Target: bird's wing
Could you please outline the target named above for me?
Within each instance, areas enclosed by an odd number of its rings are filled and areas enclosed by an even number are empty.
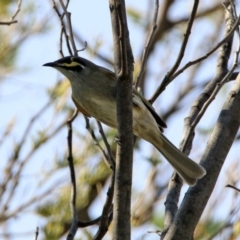
[[[167,126],[163,119],[157,114],[151,104],[140,94],[137,90],[133,89],[133,94],[137,95],[141,100],[147,108],[151,113],[158,125],[161,131],[164,130],[161,128],[166,128]]]

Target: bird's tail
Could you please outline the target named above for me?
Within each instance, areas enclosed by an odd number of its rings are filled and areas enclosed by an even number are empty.
[[[158,136],[158,141],[154,141],[154,145],[169,162],[174,168],[176,171],[182,178],[186,183],[190,185],[194,185],[198,179],[202,177],[206,174],[206,170],[201,166],[189,158],[183,153],[174,146],[165,136],[161,134],[159,140]]]

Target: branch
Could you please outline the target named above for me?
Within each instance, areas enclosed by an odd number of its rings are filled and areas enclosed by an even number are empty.
[[[198,181],[196,185],[188,190],[179,210],[176,215],[164,239],[174,239],[177,235],[181,239],[190,239],[190,235],[192,235],[196,225],[199,220],[204,209],[216,183],[223,164],[233,142],[238,130],[240,122],[240,113],[239,109],[240,101],[240,74],[234,84],[233,88],[232,88],[220,114],[216,125],[213,130],[212,134],[208,140],[207,147],[203,155],[201,162],[203,166],[207,171],[207,175]],[[183,232],[184,229],[188,229],[188,231]]]
[[[221,112],[217,123],[208,142],[207,147],[201,161],[202,165],[207,170],[207,175],[198,181],[196,185],[188,190],[182,203],[181,206],[170,224],[164,239],[191,239],[195,228],[210,196],[214,187],[225,159],[237,132],[240,122],[240,113],[239,109],[240,99],[240,75],[239,75],[225,103]],[[189,117],[185,119],[185,123],[184,140],[182,141],[181,148],[185,153],[189,153],[191,148],[191,144],[194,134],[189,131],[190,127],[194,122],[199,113],[220,82],[225,81],[224,78],[228,72],[227,67],[229,57],[231,52],[232,38],[221,47],[219,54],[215,78],[207,85],[204,91],[195,102],[190,112]],[[229,4],[228,11],[225,11],[226,25],[226,36],[229,32],[234,24],[234,18]],[[171,203],[170,195],[173,193],[177,193],[180,191],[180,187],[171,188],[171,184],[178,181],[176,177],[174,177],[170,185],[168,199],[166,203],[166,208],[169,203],[169,211],[171,211],[170,207]]]
[[[133,120],[132,117],[132,84],[133,62],[133,58],[130,43],[127,23],[125,5],[124,0],[109,0],[111,18],[114,44],[114,55],[115,71],[117,78],[117,92],[116,96],[117,104],[118,138],[119,139],[117,149],[116,167],[115,174],[114,208],[113,237],[114,240],[130,239],[131,233],[130,219],[131,211],[131,188],[132,180],[133,134],[132,124]]]

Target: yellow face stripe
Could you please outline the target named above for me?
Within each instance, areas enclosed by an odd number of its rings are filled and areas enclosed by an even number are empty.
[[[74,62],[68,63],[62,63],[58,64],[61,66],[70,67],[82,66],[78,63],[73,61]]]

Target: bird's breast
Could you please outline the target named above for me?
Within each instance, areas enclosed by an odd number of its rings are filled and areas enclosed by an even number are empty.
[[[73,91],[73,97],[74,99],[80,107],[81,108],[91,116],[95,118],[99,121],[105,124],[110,127],[117,128],[116,111],[116,103],[113,98],[109,98],[107,99],[101,96],[90,94],[92,93],[79,93],[81,92],[75,93]]]

